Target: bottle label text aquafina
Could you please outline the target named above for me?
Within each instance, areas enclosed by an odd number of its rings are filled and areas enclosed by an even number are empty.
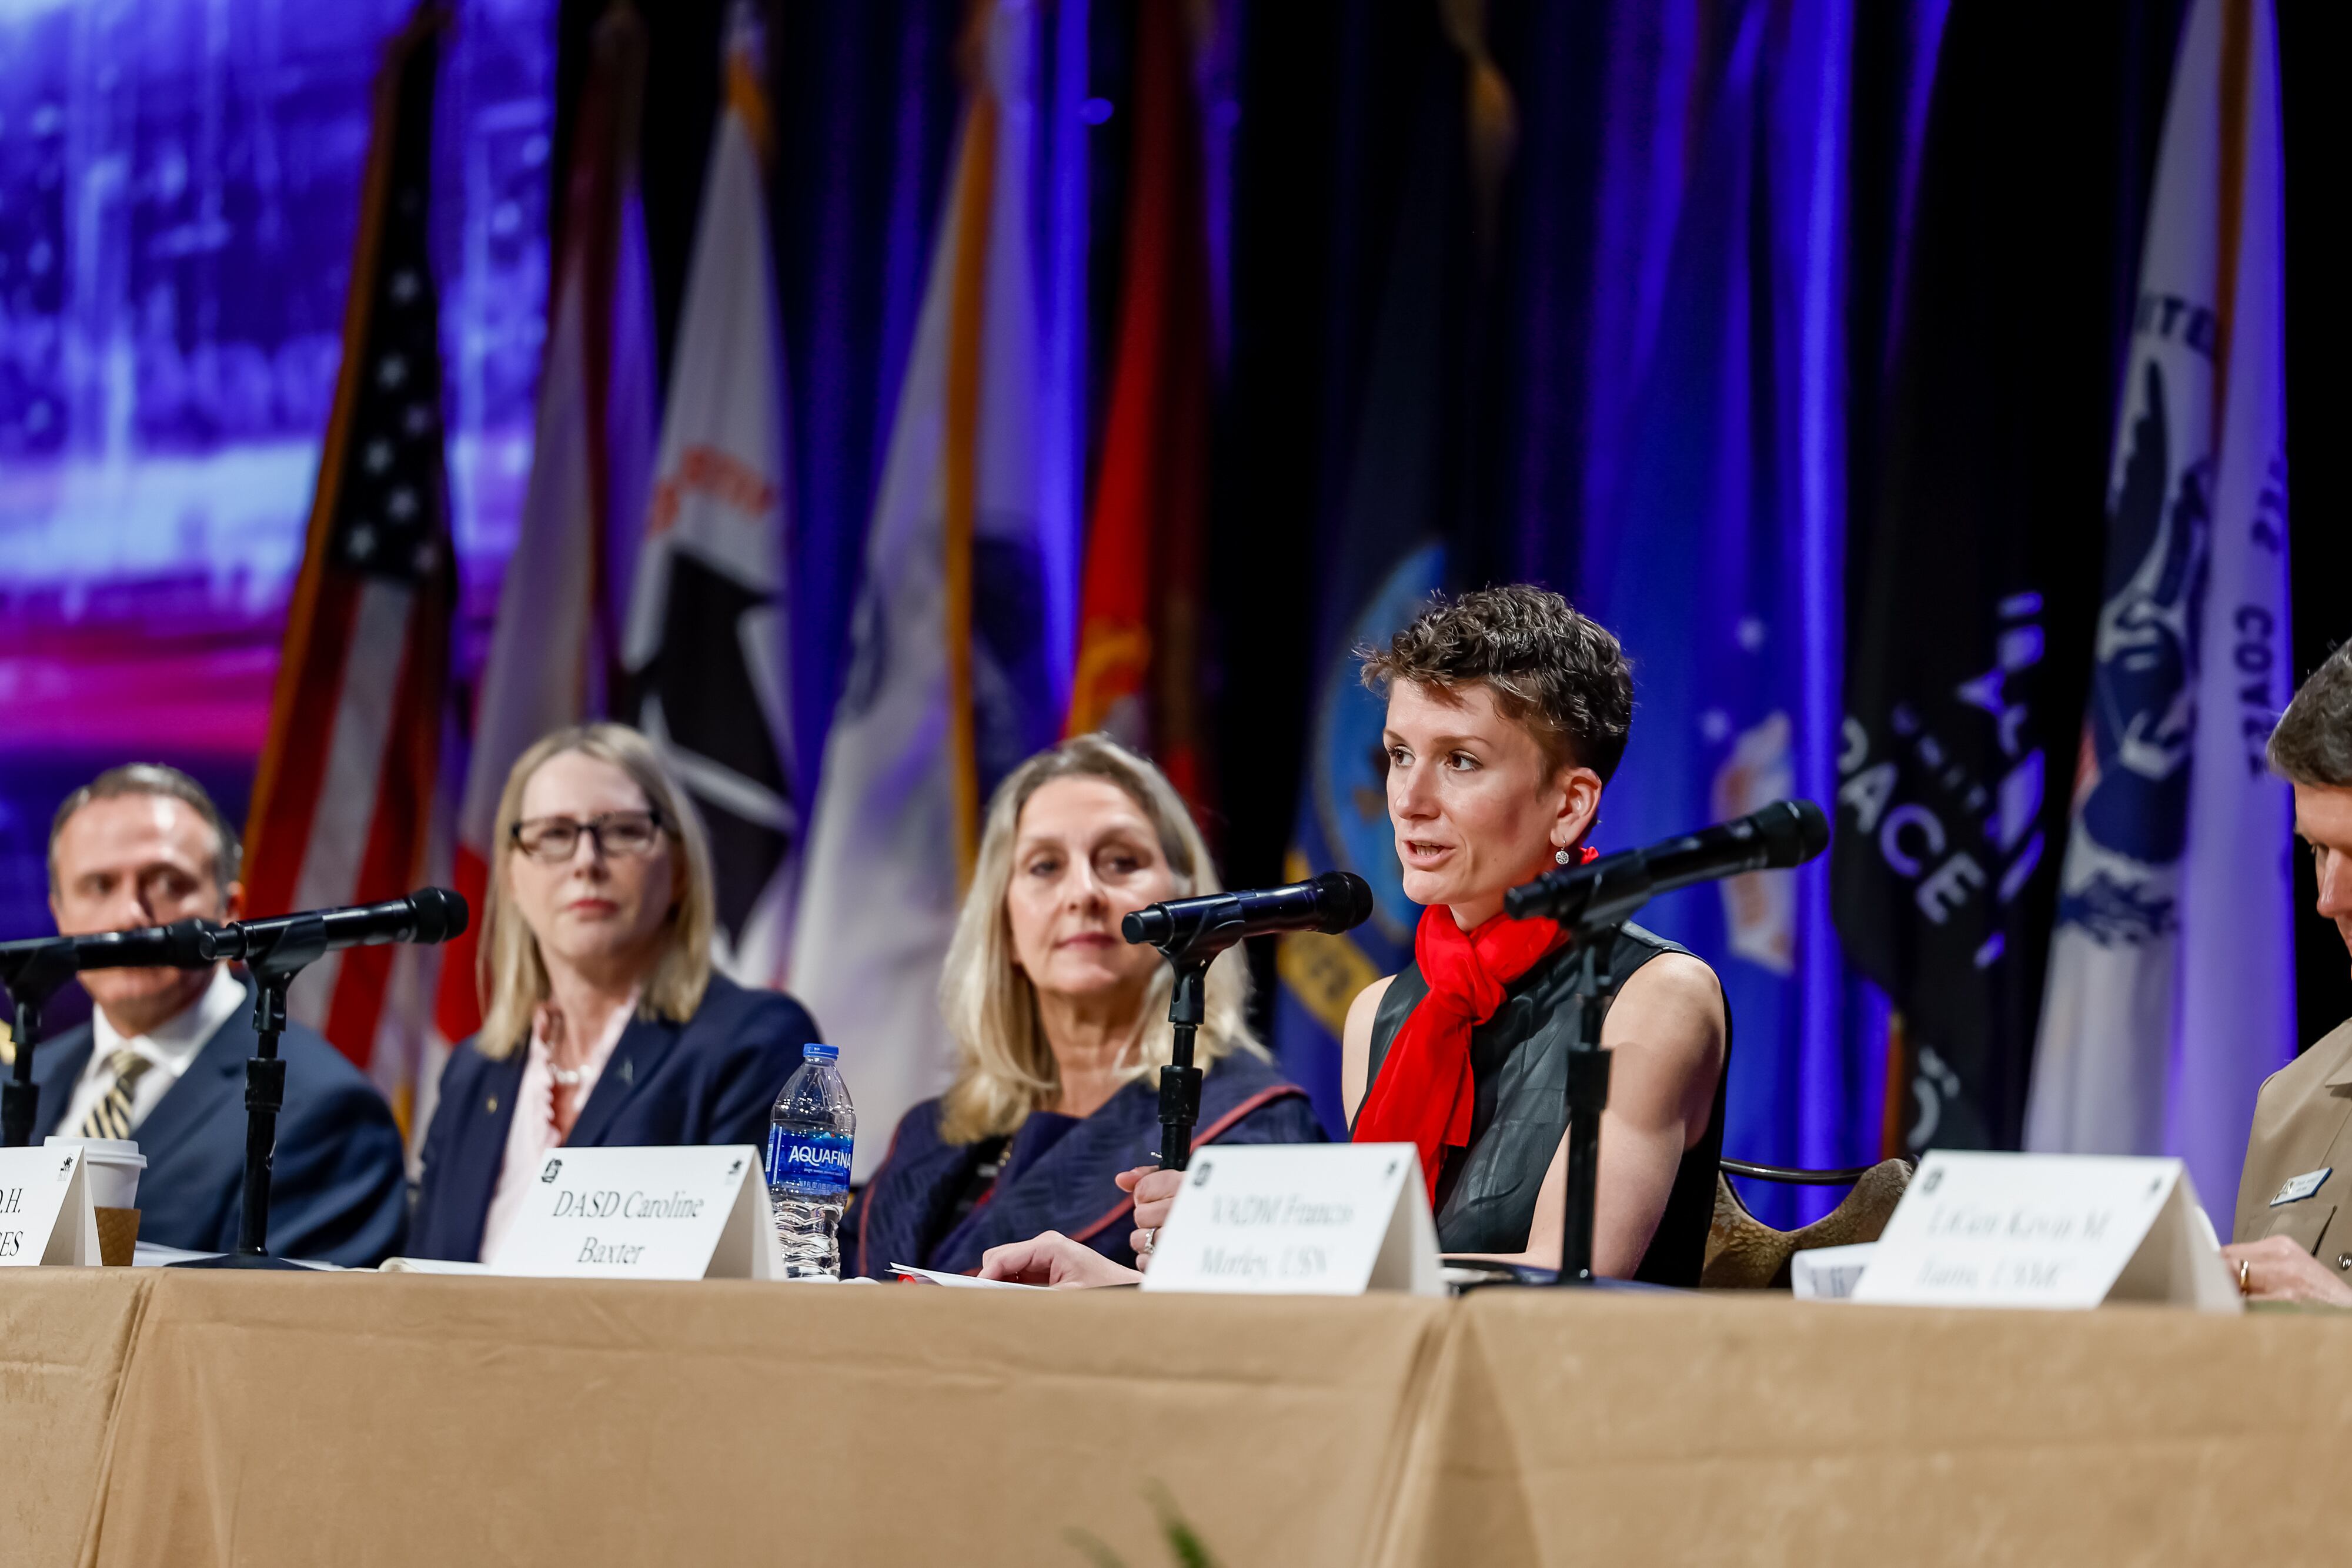
[[[819,1190],[846,1189],[849,1182],[855,1140],[829,1132],[795,1132],[772,1123],[766,1164],[771,1186],[790,1185]]]
[[[803,1046],[803,1063],[787,1082],[773,1106],[765,1172],[788,1279],[837,1279],[840,1266],[837,1228],[845,1206],[851,1175],[856,1118],[850,1097],[835,1063],[838,1052],[831,1046],[814,1042]]]

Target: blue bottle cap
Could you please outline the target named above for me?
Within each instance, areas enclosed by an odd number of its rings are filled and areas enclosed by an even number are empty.
[[[804,1061],[833,1061],[837,1060],[838,1052],[835,1047],[828,1044],[811,1042],[803,1045],[803,1051]]]

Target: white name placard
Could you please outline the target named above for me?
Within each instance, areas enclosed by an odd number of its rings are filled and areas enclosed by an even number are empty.
[[[2182,1162],[2171,1158],[2052,1155],[1949,1151],[1931,1153],[1923,1160],[1851,1297],[1864,1303],[2080,1309],[2112,1301],[2167,1301],[2224,1313],[2242,1311],[2242,1300]]]
[[[557,1148],[546,1155],[520,1215],[489,1268],[505,1275],[633,1279],[782,1278],[781,1258],[760,1152],[751,1145]]]
[[[1360,1294],[1370,1288],[1443,1295],[1435,1234],[1415,1148],[1410,1144],[1212,1145],[1194,1152],[1183,1186],[1155,1242],[1144,1290],[1266,1294]]]
[[[80,1147],[23,1147],[0,1149],[0,1267],[96,1266],[101,1262],[94,1211]]]

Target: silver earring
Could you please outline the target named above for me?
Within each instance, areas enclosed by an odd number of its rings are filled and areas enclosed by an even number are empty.
[[[1571,858],[1570,851],[1566,848],[1556,848],[1555,857],[1557,864],[1565,865],[1570,863]]]

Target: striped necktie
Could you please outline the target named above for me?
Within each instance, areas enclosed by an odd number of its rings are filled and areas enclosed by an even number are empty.
[[[79,1132],[79,1136],[120,1139],[130,1138],[131,1125],[131,1115],[138,1082],[152,1064],[150,1059],[131,1049],[119,1049],[108,1058],[108,1069],[115,1075],[102,1100],[89,1112]]]

